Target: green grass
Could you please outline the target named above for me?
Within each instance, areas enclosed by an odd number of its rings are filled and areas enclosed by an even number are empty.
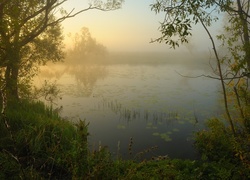
[[[234,148],[224,141],[233,143],[233,140],[228,141],[228,135],[223,133],[224,129],[223,125],[214,120],[209,123],[211,131],[202,131],[196,135],[196,144],[199,151],[203,154],[203,159],[194,161],[177,159],[171,159],[164,157],[154,157],[150,160],[139,161],[133,160],[124,160],[120,157],[114,158],[106,147],[102,147],[96,151],[90,151],[87,147],[88,126],[85,121],[81,121],[77,124],[73,124],[68,121],[61,119],[52,109],[47,107],[42,102],[33,102],[21,101],[9,106],[6,112],[6,118],[1,114],[0,129],[0,179],[246,179],[250,177],[247,155],[250,154],[245,154],[245,160],[241,161],[237,159]]]

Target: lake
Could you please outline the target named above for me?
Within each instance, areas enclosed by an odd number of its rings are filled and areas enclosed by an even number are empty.
[[[184,158],[195,159],[198,154],[194,151],[192,134],[196,131],[204,128],[204,122],[207,118],[218,116],[222,114],[220,87],[219,81],[203,77],[197,78],[189,78],[184,76],[192,77],[204,74],[207,75],[212,73],[209,64],[203,56],[186,55],[186,56],[157,53],[126,53],[120,54],[118,53],[100,63],[69,63],[51,64],[45,67],[41,67],[41,71],[38,77],[35,78],[35,84],[41,84],[46,80],[52,82],[56,82],[61,92],[62,99],[56,102],[58,107],[62,106],[61,116],[76,123],[79,119],[89,121],[89,145],[91,150],[98,149],[99,145],[108,147],[111,152],[114,156],[120,155],[124,158],[149,158],[153,156],[168,156],[172,158]]]

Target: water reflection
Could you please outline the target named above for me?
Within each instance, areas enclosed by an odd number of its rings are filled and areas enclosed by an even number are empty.
[[[194,60],[183,63],[177,59],[166,61],[170,56],[166,58],[162,55],[138,55],[136,56],[132,55],[123,57],[115,56],[110,60],[105,63],[101,63],[97,64],[89,63],[75,65],[69,64],[52,65],[42,70],[38,79],[45,79],[56,80],[63,93],[63,99],[57,104],[63,107],[62,116],[75,120],[82,119],[86,119],[90,124],[89,129],[90,133],[89,142],[94,149],[97,144],[107,145],[112,152],[117,152],[117,144],[119,141],[119,148],[120,152],[123,157],[129,157],[128,148],[129,140],[132,136],[134,141],[133,152],[139,152],[158,145],[158,149],[154,151],[158,155],[169,155],[170,157],[185,158],[195,158],[194,148],[193,150],[191,136],[193,132],[202,127],[202,123],[208,118],[217,115],[221,113],[219,101],[220,97],[218,92],[219,82],[209,79],[200,78],[190,79],[178,75],[175,71],[190,76],[202,74],[207,74],[208,68]],[[129,61],[125,59],[129,57]]]
[[[87,96],[87,97],[92,95],[94,88],[95,85],[98,79],[102,79],[106,77],[108,73],[105,67],[104,66],[96,65],[80,65],[76,66],[70,66],[69,71],[68,69],[68,74],[74,77],[76,81],[77,90],[76,91],[77,94],[74,95],[78,96]]]
[[[52,80],[56,80],[59,85],[67,85],[68,83],[68,87],[60,87],[63,88],[64,93],[79,97],[84,96],[88,97],[92,95],[93,93],[94,87],[97,81],[104,78],[108,75],[108,71],[107,71],[105,66],[94,64],[80,64],[76,65],[60,64],[50,64],[50,65],[42,67],[40,71],[39,77],[34,81],[39,82],[47,79]]]

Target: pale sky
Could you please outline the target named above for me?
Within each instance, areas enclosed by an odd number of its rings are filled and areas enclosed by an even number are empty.
[[[74,34],[77,32],[79,32],[82,27],[87,27],[94,38],[100,43],[107,47],[109,51],[169,51],[169,46],[165,44],[153,43],[149,43],[151,39],[159,37],[160,35],[159,30],[158,32],[159,23],[163,18],[163,14],[157,15],[150,9],[150,5],[155,1],[153,0],[125,0],[122,8],[114,11],[105,12],[96,10],[90,10],[83,13],[73,18],[71,18],[63,22],[64,31],[65,35],[65,39],[66,45],[70,44],[69,38],[67,36],[69,33]],[[207,38],[206,33],[195,30],[195,35],[192,39],[193,41],[186,49],[185,45],[181,50],[183,51],[187,51],[191,49],[201,47],[198,43],[198,40],[206,44]],[[75,11],[82,9],[87,7],[89,0],[72,0],[64,4],[64,8],[69,11],[75,8]]]

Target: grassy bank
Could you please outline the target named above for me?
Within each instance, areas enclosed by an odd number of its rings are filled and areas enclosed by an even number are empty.
[[[52,109],[47,107],[42,102],[32,102],[22,101],[16,104],[10,105],[6,111],[6,117],[1,114],[0,129],[0,179],[245,179],[250,178],[249,165],[249,153],[245,152],[248,147],[240,147],[234,148],[233,143],[237,144],[222,123],[216,120],[210,120],[208,124],[210,131],[203,131],[196,134],[196,146],[202,155],[202,159],[196,161],[156,157],[152,160],[138,161],[118,159],[114,159],[107,148],[101,147],[96,152],[89,151],[87,143],[88,130],[85,122],[80,120],[78,124],[73,124],[60,118]],[[247,146],[250,139],[246,139],[247,142],[241,143]]]

